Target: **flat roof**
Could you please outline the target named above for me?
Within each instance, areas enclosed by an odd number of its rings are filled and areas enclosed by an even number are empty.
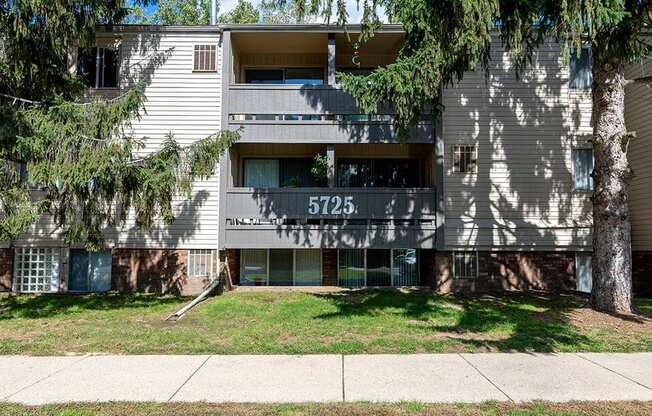
[[[334,24],[321,24],[315,23],[313,24],[235,24],[213,25],[142,25],[136,24],[106,25],[102,25],[97,28],[101,32],[220,32],[224,30],[232,31],[251,32],[266,32],[296,32],[331,33],[361,32],[361,24],[353,24],[342,26]],[[376,30],[378,32],[403,33],[404,31],[401,24],[384,24]]]

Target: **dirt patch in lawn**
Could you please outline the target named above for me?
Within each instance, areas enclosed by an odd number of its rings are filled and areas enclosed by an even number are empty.
[[[648,334],[652,333],[652,317],[641,314],[637,314],[625,316],[617,316],[600,312],[586,307],[572,310],[568,315],[568,319],[571,324],[579,328],[586,329],[607,329],[619,333],[633,333]]]

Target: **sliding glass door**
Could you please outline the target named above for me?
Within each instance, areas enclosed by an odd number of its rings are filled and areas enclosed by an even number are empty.
[[[393,286],[417,286],[419,283],[417,261],[417,253],[415,249],[393,249],[393,257],[392,264],[393,262],[392,272]]]
[[[299,286],[317,286],[321,285],[322,279],[321,250],[317,249],[297,249],[295,252],[295,264],[294,285]]]
[[[267,285],[268,276],[267,249],[243,249],[241,252],[241,260],[240,283],[243,285],[253,285],[258,286],[263,285]]]
[[[392,285],[391,266],[391,250],[387,249],[367,249],[367,286],[388,286]]]
[[[360,287],[365,286],[366,282],[365,257],[365,249],[340,249],[338,253],[338,285],[348,287]]]
[[[289,286],[293,285],[293,249],[274,249],[269,251],[269,286]]]

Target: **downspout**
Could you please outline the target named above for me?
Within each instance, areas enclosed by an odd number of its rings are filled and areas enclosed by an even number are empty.
[[[210,25],[216,25],[217,23],[217,0],[211,0],[210,11]]]

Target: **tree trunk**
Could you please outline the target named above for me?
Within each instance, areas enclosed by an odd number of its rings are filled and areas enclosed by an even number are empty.
[[[593,282],[591,301],[595,309],[612,313],[631,314],[631,276],[632,266],[630,216],[628,205],[628,188],[631,177],[631,172],[627,158],[627,146],[629,138],[627,134],[624,117],[624,90],[625,86],[624,65],[619,63],[599,63],[593,62],[593,121],[594,125],[593,144],[595,161],[594,176],[595,189],[593,204],[593,254],[592,258]]]

